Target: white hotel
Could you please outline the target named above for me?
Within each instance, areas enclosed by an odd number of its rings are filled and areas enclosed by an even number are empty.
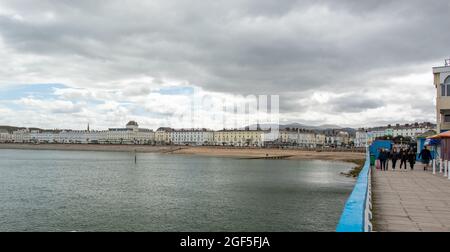
[[[214,132],[210,130],[204,129],[181,129],[177,130],[169,131],[171,143],[177,145],[212,145],[214,142]]]
[[[318,134],[312,131],[296,129],[288,129],[280,131],[281,143],[286,143],[290,145],[294,145],[302,147],[313,148],[319,146],[323,146],[325,141],[325,136],[322,134]],[[319,136],[322,135],[323,137]]]
[[[200,146],[204,145],[254,147],[261,147],[266,145],[285,145],[312,148],[327,146],[343,146],[349,142],[349,138],[347,133],[343,132],[328,134],[318,133],[312,130],[300,129],[281,130],[276,136],[272,136],[272,132],[259,129],[255,130],[244,129],[227,129],[216,131],[205,129],[174,129],[166,127],[161,127],[155,132],[149,129],[139,128],[138,124],[134,121],[129,121],[124,128],[112,128],[100,131],[90,130],[88,125],[87,130],[36,130],[22,129],[14,131],[12,134],[4,130],[0,132],[0,142],[25,143],[50,143],[73,144],[137,144],[172,145],[187,145]]]
[[[80,144],[85,143],[116,144],[149,144],[154,143],[155,138],[155,134],[152,130],[148,129],[139,128],[137,123],[134,121],[130,121],[125,128],[112,128],[102,131],[92,131],[88,129],[84,131],[70,130],[35,130],[21,129],[13,132],[10,136],[11,142],[18,143],[76,143]]]
[[[1,129],[0,130],[0,143],[4,143],[12,141],[12,137],[7,130]]]
[[[130,121],[126,126],[126,128],[110,128],[108,131],[104,131],[101,138],[99,140],[100,143],[129,144],[149,144],[154,142],[155,138],[155,133],[152,131],[154,130],[139,128],[137,123],[134,121]]]
[[[356,132],[355,145],[357,147],[364,147],[366,143],[370,143],[376,140],[376,138],[385,136],[394,137],[400,136],[405,138],[408,137],[414,139],[419,135],[423,134],[430,130],[435,130],[436,126],[428,122],[419,123],[400,125],[398,124],[394,126],[389,125],[385,127],[380,127],[364,129],[360,129]]]

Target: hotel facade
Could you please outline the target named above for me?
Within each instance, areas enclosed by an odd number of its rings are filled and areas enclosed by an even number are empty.
[[[89,143],[98,144],[150,144],[154,142],[155,138],[155,134],[152,130],[148,129],[139,128],[137,123],[133,121],[130,121],[125,128],[112,128],[103,131],[79,130],[35,130],[21,129],[13,132],[8,139],[12,142],[17,143],[51,143],[74,144],[85,144]]]
[[[421,135],[431,130],[435,130],[436,125],[428,122],[418,123],[417,122],[412,124],[405,124],[403,125],[397,124],[394,126],[390,125],[382,127],[378,127],[363,129],[365,128],[360,129],[356,131],[355,142],[355,147],[365,147],[366,143],[370,144],[378,138],[383,137],[389,137],[393,138],[398,137],[409,138],[415,140],[417,136]]]
[[[217,131],[205,129],[174,129],[167,127],[161,127],[154,131],[150,129],[140,128],[136,121],[129,121],[124,128],[110,128],[107,130],[89,130],[89,124],[87,130],[39,130],[19,129],[11,133],[5,130],[0,131],[0,143],[31,143],[90,144],[136,144],[159,145],[223,146],[242,147],[262,147],[266,146],[279,147],[285,146],[305,148],[336,147],[344,147],[349,145],[351,139],[346,132],[337,132],[336,135],[317,132],[313,130],[301,129],[284,129],[274,133],[269,130],[231,129],[225,129]]]
[[[251,147],[260,147],[264,146],[264,140],[265,132],[261,130],[224,130],[226,129],[214,132],[214,145],[225,146],[235,146],[242,147],[246,146]]]
[[[445,61],[445,66],[433,67],[434,84],[436,91],[436,112],[437,132],[442,132],[450,130],[450,59]]]
[[[214,132],[210,130],[204,129],[178,129],[180,130],[175,130],[169,131],[169,140],[170,138],[172,144],[179,145],[195,145],[199,146],[204,145],[213,145],[214,143]]]
[[[325,143],[325,135],[316,133],[314,131],[302,129],[286,129],[280,131],[280,139],[282,144],[286,144],[288,145],[309,148],[322,147]]]

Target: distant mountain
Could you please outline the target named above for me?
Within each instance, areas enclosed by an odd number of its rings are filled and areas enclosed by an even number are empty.
[[[11,133],[18,130],[23,129],[25,129],[25,127],[8,126],[6,126],[0,125],[0,130],[5,130],[9,132],[10,133]],[[28,128],[31,130],[40,130],[42,129],[36,128]]]
[[[282,124],[278,125],[279,129],[294,128],[306,129],[313,130],[324,130],[339,129],[343,129],[343,128],[337,125],[324,125],[314,126],[306,125],[298,123],[293,123],[289,124]],[[277,126],[276,124],[260,124],[260,127],[268,129],[269,128],[273,128]],[[248,127],[256,128],[256,125],[251,125]]]
[[[0,125],[0,130],[5,130],[9,132],[10,133],[19,129],[24,129],[22,128],[11,126],[6,126]]]
[[[337,125],[327,124],[325,125],[320,125],[315,128],[319,129],[342,129],[342,127]]]

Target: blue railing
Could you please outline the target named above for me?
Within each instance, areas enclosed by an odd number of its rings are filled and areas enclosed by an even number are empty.
[[[336,229],[337,232],[368,232],[372,231],[371,216],[371,177],[370,156],[368,151],[366,155],[366,160],[363,168],[360,173],[355,186],[352,192],[345,205],[344,210],[341,216],[340,220]]]

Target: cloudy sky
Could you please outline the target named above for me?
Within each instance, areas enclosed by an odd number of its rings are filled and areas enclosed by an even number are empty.
[[[153,128],[174,123],[173,118],[185,114],[194,92],[209,96],[216,100],[238,101],[250,95],[279,95],[280,122],[297,122],[311,125],[332,124],[354,127],[418,121],[435,121],[431,67],[443,64],[445,58],[449,57],[450,2],[446,0],[369,1],[351,0],[270,1],[266,0],[214,0],[90,1],[42,0],[38,1],[0,0],[0,125],[34,126],[48,128],[85,128],[88,121],[93,128],[118,127],[130,120],[137,120],[141,126]],[[205,127],[216,128],[221,127],[214,118],[207,117],[215,111],[203,111],[200,117]],[[181,124],[173,127],[185,127]]]

